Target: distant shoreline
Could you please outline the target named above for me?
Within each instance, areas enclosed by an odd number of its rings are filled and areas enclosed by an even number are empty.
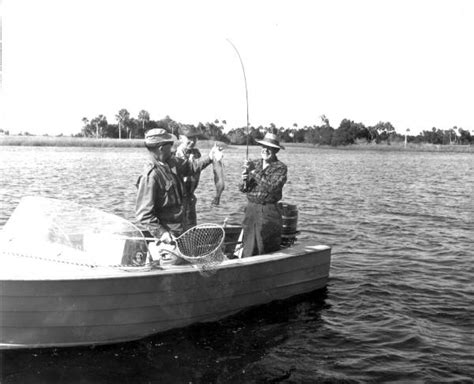
[[[137,148],[144,147],[143,139],[125,139],[103,138],[99,139],[93,138],[67,137],[33,136],[0,136],[0,146],[30,146],[53,147],[94,147],[111,148],[115,147],[124,148]],[[439,145],[423,143],[420,144],[408,143],[406,149],[403,142],[395,142],[390,145],[385,144],[364,143],[360,143],[344,146],[322,146],[305,143],[281,143],[288,148],[309,148],[333,150],[350,150],[393,151],[401,152],[408,151],[437,152],[447,152],[474,153],[474,145]],[[201,140],[198,147],[205,148],[210,148],[214,143],[214,141]],[[236,145],[230,145],[227,147],[239,147]]]
[[[288,148],[309,148],[313,147],[315,148],[342,151],[354,150],[359,151],[375,151],[398,152],[438,152],[447,153],[451,152],[462,153],[474,153],[474,145],[440,145],[424,143],[414,144],[416,143],[408,143],[405,148],[404,143],[395,142],[390,145],[385,143],[381,144],[369,143],[360,143],[344,146],[331,146],[323,145],[319,146],[306,143],[283,143],[284,146]]]
[[[0,146],[41,146],[64,147],[144,147],[143,139],[125,139],[103,138],[98,139],[94,138],[72,137],[60,136],[62,137],[42,136],[0,136]]]

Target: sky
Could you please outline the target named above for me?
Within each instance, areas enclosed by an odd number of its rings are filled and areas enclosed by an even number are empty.
[[[321,124],[320,116],[325,115],[336,129],[344,118],[370,126],[380,121],[392,123],[398,133],[404,133],[408,127],[412,135],[432,128],[449,129],[455,126],[474,131],[474,1],[470,0],[270,0],[205,1],[115,0],[3,0],[0,7],[2,18],[2,87],[0,97],[0,127],[12,133],[27,132],[34,134],[75,134],[81,131],[83,116],[91,119],[103,113],[110,123],[116,123],[115,114],[125,107],[134,118],[144,108],[154,121],[168,116],[181,123],[194,124],[226,119],[228,129],[246,126],[247,117],[244,77],[239,58],[228,39],[238,48],[244,64],[248,90],[249,121],[251,125],[287,127]]]

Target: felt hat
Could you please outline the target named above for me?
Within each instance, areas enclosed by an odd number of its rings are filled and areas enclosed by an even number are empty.
[[[162,145],[168,143],[173,143],[177,138],[173,135],[168,133],[165,129],[159,128],[153,128],[145,133],[145,145],[149,147],[154,147]]]
[[[275,134],[271,133],[266,133],[263,139],[261,140],[256,140],[256,142],[260,145],[275,148],[282,149],[286,149],[281,145],[280,144],[278,138]]]

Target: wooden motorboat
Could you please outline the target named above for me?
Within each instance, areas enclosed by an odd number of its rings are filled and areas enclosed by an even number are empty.
[[[156,333],[197,323],[215,321],[236,313],[246,308],[317,290],[326,286],[329,274],[331,254],[330,247],[309,242],[301,242],[274,253],[244,258],[226,259],[214,267],[213,274],[203,275],[200,270],[191,264],[179,265],[162,265],[148,268],[140,267],[121,267],[117,265],[91,265],[90,260],[82,262],[78,257],[61,258],[65,248],[64,244],[51,244],[42,247],[41,252],[33,252],[38,246],[37,240],[29,247],[30,251],[16,252],[4,238],[0,252],[0,349],[51,347],[63,347],[115,343],[139,339]],[[83,251],[70,249],[72,255]]]

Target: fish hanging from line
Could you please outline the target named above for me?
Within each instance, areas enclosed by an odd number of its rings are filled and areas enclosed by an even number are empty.
[[[220,160],[213,160],[213,169],[214,181],[216,188],[216,194],[211,204],[214,206],[218,206],[220,203],[220,199],[223,192],[225,188],[224,175],[224,165],[222,159]]]

